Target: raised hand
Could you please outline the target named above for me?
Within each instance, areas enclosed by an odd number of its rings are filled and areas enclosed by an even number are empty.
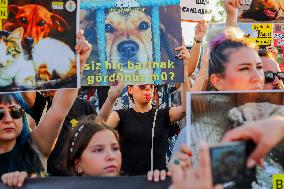
[[[76,52],[80,57],[80,71],[82,74],[84,66],[90,54],[92,47],[90,43],[85,39],[84,35],[84,31],[82,30],[80,30],[76,37],[77,37],[77,42],[75,48]]]
[[[108,92],[108,97],[114,100],[116,100],[120,95],[124,87],[125,86],[122,82],[118,81],[117,85],[111,86]]]
[[[206,34],[207,33],[208,25],[206,22],[207,21],[202,20],[204,21],[199,21],[197,25],[196,24],[195,33],[195,39],[199,41],[202,41]]]
[[[272,117],[268,119],[252,122],[246,124],[230,131],[226,133],[222,141],[227,142],[241,140],[252,140],[256,143],[256,148],[248,158],[247,165],[249,168],[255,166],[257,163],[261,165],[263,161],[264,156],[275,146],[280,143],[284,144],[284,117]]]

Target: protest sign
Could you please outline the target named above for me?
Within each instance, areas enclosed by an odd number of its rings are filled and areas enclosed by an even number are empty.
[[[181,0],[181,17],[183,21],[199,21],[203,20],[210,21],[212,17],[213,13],[214,5],[214,1],[212,0]]]
[[[93,49],[84,70],[82,81],[82,86],[94,85],[98,86],[114,84],[117,79],[126,84],[145,84],[154,83],[158,84],[169,83],[179,83],[183,82],[183,63],[175,57],[176,53],[173,48],[180,46],[182,38],[181,31],[179,0],[166,1],[162,0],[152,2],[144,0],[136,1],[132,4],[129,2],[125,4],[118,1],[104,1],[92,0],[81,2],[81,26],[85,31],[86,39],[93,45]]]
[[[0,3],[0,17],[1,21],[0,42],[0,92],[17,91],[68,88],[77,88],[79,85],[79,74],[77,57],[75,52],[76,36],[78,29],[78,2],[74,0],[65,0],[61,1],[47,0],[40,0],[36,2],[29,0],[24,1],[12,0],[2,0]]]
[[[276,23],[273,27],[273,37],[274,45],[277,49],[278,50],[278,54],[276,58],[277,62],[281,63],[280,64],[280,67],[282,71],[284,70],[283,66],[284,66],[283,62],[284,58],[284,53],[283,55],[284,49],[284,24]]]
[[[238,27],[243,31],[246,38],[251,41],[259,45],[260,47],[269,46],[273,45],[273,24],[271,23],[238,23],[237,26]],[[225,26],[224,24],[210,24],[209,29],[209,31],[218,31],[220,34],[220,31],[224,30]],[[215,34],[215,32],[212,33]],[[210,33],[209,36],[211,35]]]
[[[246,37],[260,46],[271,46],[273,43],[272,37],[273,25],[268,23],[247,23],[245,24],[238,24],[238,25],[245,33]]]

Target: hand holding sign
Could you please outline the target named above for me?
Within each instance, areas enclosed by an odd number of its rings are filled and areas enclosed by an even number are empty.
[[[195,0],[191,1],[187,0],[181,0],[182,19],[182,20],[189,21],[198,21],[203,20],[210,21],[212,17],[214,6],[214,1],[212,0]]]
[[[195,35],[195,39],[199,41],[202,41],[207,32],[208,27],[208,23],[207,25],[206,21],[202,20],[204,21],[199,21],[197,25],[196,24]]]

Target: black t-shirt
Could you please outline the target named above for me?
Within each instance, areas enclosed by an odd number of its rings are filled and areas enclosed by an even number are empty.
[[[60,176],[65,175],[62,168],[63,164],[62,152],[66,143],[68,136],[72,129],[72,125],[75,126],[77,122],[77,118],[81,117],[80,116],[92,114],[96,114],[95,107],[89,102],[85,100],[81,99],[77,97],[74,103],[64,121],[63,126],[54,149],[50,155],[48,159],[47,166],[47,172],[52,176]],[[37,92],[35,103],[33,107],[32,108],[32,112],[38,112],[33,115],[31,115],[36,121],[38,125],[39,119],[40,121],[41,113],[39,112],[43,112],[46,103],[50,103],[51,101],[47,98],[38,93]],[[48,105],[49,109],[50,105]],[[36,115],[35,117],[33,116]]]
[[[37,146],[32,139],[30,135],[24,144],[22,144],[15,147],[14,147],[12,151],[6,153],[0,154],[0,177],[5,173],[17,171],[26,171],[28,174],[35,173],[42,175],[45,173],[46,161],[46,159],[40,151]]]
[[[156,109],[154,108],[148,112],[142,113],[136,112],[133,108],[125,110],[118,110],[117,112],[120,118],[120,121],[117,129],[119,133],[120,137],[121,150],[122,154],[122,174],[131,176],[136,175],[146,175],[151,168],[151,148],[152,128],[153,124],[154,116]],[[168,135],[170,127],[169,112],[169,108],[164,109],[159,109],[157,114],[155,127],[154,146],[154,159],[153,163],[154,169],[160,169],[158,170],[166,169],[166,157],[167,143]]]

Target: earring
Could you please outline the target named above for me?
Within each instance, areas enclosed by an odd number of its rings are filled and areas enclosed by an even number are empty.
[[[77,170],[76,173],[78,176],[82,176],[84,172],[79,170]]]

